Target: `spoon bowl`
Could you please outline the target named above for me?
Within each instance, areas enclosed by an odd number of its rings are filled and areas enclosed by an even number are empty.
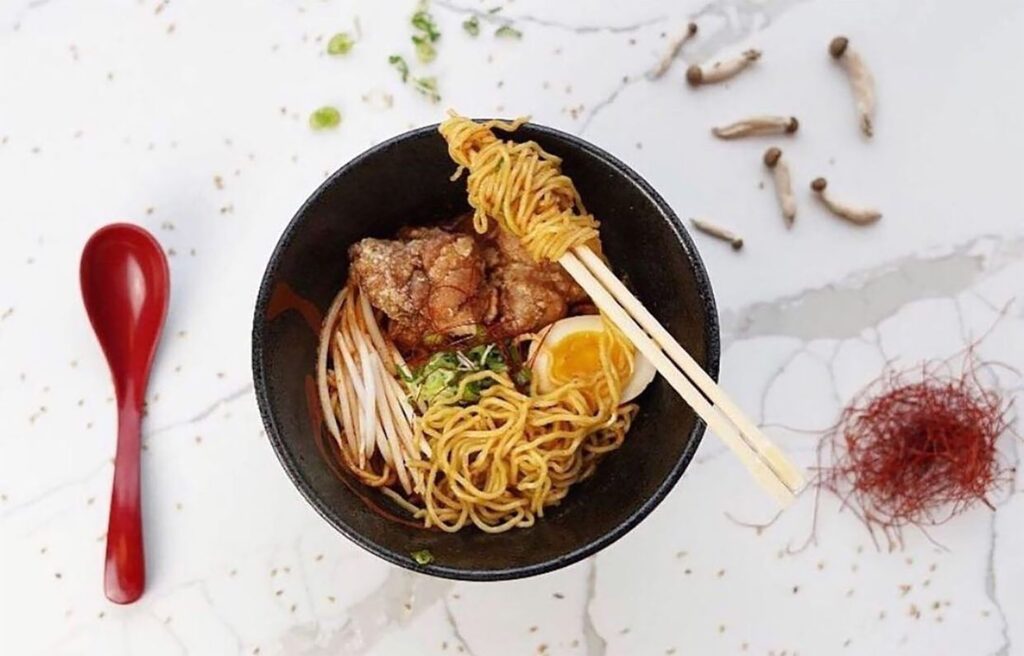
[[[160,245],[150,233],[135,225],[121,223],[105,226],[92,235],[83,249],[80,266],[80,281],[84,304],[111,371],[118,404],[118,438],[108,532],[104,579],[106,597],[116,603],[130,603],[140,598],[145,586],[145,570],[142,534],[140,472],[140,429],[146,386],[167,309],[169,293],[169,272],[166,258]]]

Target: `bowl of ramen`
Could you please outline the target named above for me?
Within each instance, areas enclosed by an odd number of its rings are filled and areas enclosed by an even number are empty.
[[[717,315],[710,283],[693,243],[669,205],[638,175],[610,154],[570,134],[524,121],[472,120],[453,114],[440,124],[417,129],[375,146],[342,167],[317,189],[287,226],[269,261],[256,302],[252,346],[255,389],[269,439],[288,476],[316,511],[345,536],[386,561],[435,576],[473,580],[496,580],[530,576],[563,567],[600,550],[631,530],[663,500],[686,469],[703,435],[704,425],[560,264],[567,253],[584,251],[606,264],[712,377],[717,377],[719,350]]]

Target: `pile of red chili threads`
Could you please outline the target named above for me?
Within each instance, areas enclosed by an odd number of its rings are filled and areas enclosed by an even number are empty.
[[[946,363],[928,364],[914,370],[888,373],[857,395],[822,442],[818,462],[827,463],[819,470],[819,486],[836,494],[861,517],[873,535],[879,530],[887,539],[890,549],[902,544],[902,528],[909,526],[923,527],[941,524],[979,502],[994,509],[989,496],[1009,480],[1010,472],[996,448],[996,440],[1008,429],[1008,405],[998,392],[986,388],[978,381],[978,367],[969,352],[962,373],[952,374]]]

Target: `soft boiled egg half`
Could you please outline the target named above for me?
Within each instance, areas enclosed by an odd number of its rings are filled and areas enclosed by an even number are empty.
[[[539,342],[535,342],[529,353],[532,364],[532,372],[542,393],[550,392],[559,385],[554,381],[584,380],[589,379],[601,371],[600,353],[600,340],[606,328],[600,315],[582,315],[562,319],[551,324]],[[634,352],[634,366],[632,374],[623,386],[620,402],[625,403],[635,398],[651,383],[656,373],[654,366],[638,352]],[[613,353],[611,360],[622,377],[626,377],[628,365],[625,357]]]

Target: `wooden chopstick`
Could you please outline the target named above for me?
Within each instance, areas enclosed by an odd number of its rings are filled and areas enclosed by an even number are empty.
[[[795,494],[804,486],[803,474],[777,446],[773,444],[720,387],[626,287],[593,251],[585,247],[575,249],[576,254],[588,269],[624,308],[658,344],[700,391],[732,421],[744,436],[748,438],[758,452],[766,457],[778,478]]]
[[[803,478],[796,467],[743,415],[714,382],[628,290],[589,248],[579,247],[561,257],[558,261],[588,294],[594,302],[652,364],[679,394],[740,459],[759,482],[783,505],[790,503],[803,484]],[[650,337],[643,328],[651,332]]]

